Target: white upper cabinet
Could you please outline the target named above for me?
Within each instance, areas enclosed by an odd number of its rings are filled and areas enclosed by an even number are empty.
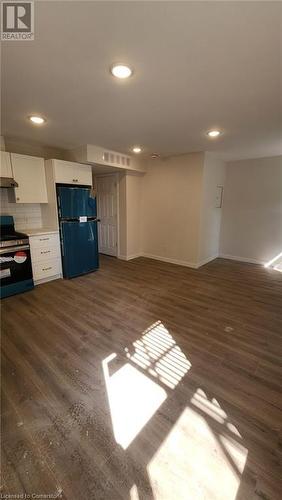
[[[54,160],[54,164],[55,180],[56,183],[70,184],[79,185],[92,185],[92,169],[90,165],[86,165],[73,162],[66,161],[60,160]]]
[[[16,203],[48,203],[46,183],[44,159],[39,157],[27,156],[19,154],[11,153],[11,161],[14,180],[18,183],[18,187],[15,190],[15,199]]]
[[[1,151],[1,155],[0,172],[0,177],[3,177],[12,178],[13,175],[12,172],[11,162],[10,153],[8,152]]]

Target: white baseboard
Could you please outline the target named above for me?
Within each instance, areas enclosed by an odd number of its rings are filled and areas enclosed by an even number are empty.
[[[181,260],[156,255],[147,253],[142,253],[133,255],[128,256],[120,255],[117,257],[122,260],[128,261],[139,257],[143,257],[164,262],[170,263],[182,266],[191,268],[196,269],[204,265],[218,257],[218,255],[213,256],[204,260],[199,263],[193,263]]]
[[[243,262],[255,264],[264,265],[264,262],[261,261],[256,259],[248,258],[226,254],[219,254],[220,259],[221,258],[233,260],[241,262]]]
[[[119,255],[118,258],[125,261],[129,261],[141,257],[149,258],[155,260],[174,264],[195,269],[197,269],[206,264],[212,261],[217,258],[222,258],[242,262],[264,265],[264,262],[254,259],[236,256],[231,255],[227,254],[218,254],[203,260],[198,263],[193,263],[181,260],[156,255],[147,253],[140,253],[136,254],[127,256],[123,255]]]
[[[214,260],[220,256],[217,254],[213,256],[205,259],[199,262],[197,266],[198,268]]]
[[[118,259],[124,260],[125,261],[129,261],[139,257],[141,257],[144,255],[141,253],[132,255],[127,256],[123,255],[118,255]]]
[[[189,262],[176,259],[168,258],[160,256],[152,255],[154,254],[143,253],[143,257],[144,257],[156,260],[170,263],[187,267],[197,269],[198,267],[198,265],[194,263],[191,263]]]

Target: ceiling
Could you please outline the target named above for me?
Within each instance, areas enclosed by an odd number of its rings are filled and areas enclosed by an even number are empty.
[[[139,2],[42,1],[35,4],[35,41],[17,42],[2,42],[2,134],[59,148],[70,149],[86,143],[99,145],[127,153],[134,144],[142,144],[145,154],[155,152],[165,155],[207,150],[214,151],[223,159],[239,159],[282,154],[282,86],[281,43],[282,23],[282,4],[277,2]],[[115,80],[109,73],[109,66],[114,62],[126,62],[134,67],[134,75],[126,81]],[[33,113],[40,113],[48,119],[45,126],[36,128],[27,121],[27,116]],[[213,140],[206,137],[206,130],[219,127],[224,133],[219,139]]]

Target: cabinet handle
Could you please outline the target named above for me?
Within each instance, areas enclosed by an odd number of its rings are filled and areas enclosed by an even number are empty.
[[[73,179],[73,182],[78,182],[78,179]]]
[[[41,238],[38,240],[43,241],[47,241],[51,238]]]
[[[18,201],[20,201],[20,198],[18,197],[15,199]]]
[[[52,269],[52,266],[51,266],[47,268],[42,268],[42,271],[46,271]]]
[[[41,254],[45,254],[50,253],[50,250],[46,250],[48,251],[41,251]]]

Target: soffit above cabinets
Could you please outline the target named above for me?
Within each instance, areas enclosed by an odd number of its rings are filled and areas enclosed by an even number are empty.
[[[141,161],[131,156],[118,152],[107,149],[96,145],[87,144],[85,145],[73,150],[69,154],[69,159],[76,161],[85,163],[89,163],[97,165],[113,167],[117,169],[127,170],[132,171],[145,172],[145,168]]]

